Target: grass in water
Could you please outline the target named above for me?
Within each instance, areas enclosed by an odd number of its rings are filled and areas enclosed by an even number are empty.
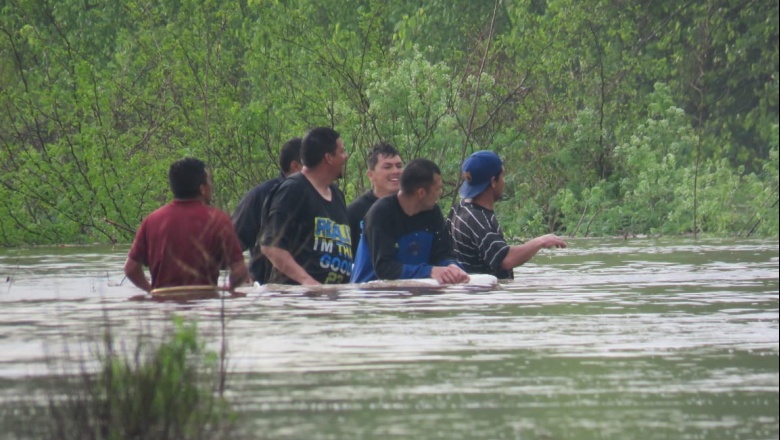
[[[52,379],[46,407],[28,408],[25,426],[17,432],[18,438],[35,438],[121,440],[129,439],[144,440],[192,440],[222,438],[235,438],[236,416],[220,393],[225,375],[218,354],[205,350],[205,344],[199,339],[196,324],[174,316],[172,326],[156,341],[139,335],[134,351],[116,350],[114,339],[108,325],[98,351],[92,353],[90,361],[80,361],[81,368],[77,374],[57,374]]]

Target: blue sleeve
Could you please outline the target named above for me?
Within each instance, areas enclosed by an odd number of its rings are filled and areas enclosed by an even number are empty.
[[[436,263],[435,266],[439,266],[444,267],[452,264],[457,266],[465,270],[461,263],[455,260],[450,259],[446,259]]]
[[[382,280],[430,278],[433,267],[445,263],[454,262],[449,236],[446,232],[444,220],[439,209],[433,210],[426,214],[413,216],[411,219],[400,215],[401,209],[394,200],[382,199],[370,209],[365,219],[363,240],[367,243],[371,262],[377,277]]]

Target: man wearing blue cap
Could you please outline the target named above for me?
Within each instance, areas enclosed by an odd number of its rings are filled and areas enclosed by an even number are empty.
[[[568,245],[560,238],[553,234],[537,237],[521,245],[507,245],[494,212],[494,203],[501,199],[505,187],[503,163],[497,154],[489,151],[478,151],[469,156],[461,166],[463,181],[459,191],[462,200],[452,208],[448,220],[456,258],[468,273],[483,273],[492,274],[501,279],[513,279],[513,268],[521,265],[528,261],[542,248],[564,248]]]

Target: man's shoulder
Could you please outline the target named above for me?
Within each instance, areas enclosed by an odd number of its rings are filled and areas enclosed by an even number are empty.
[[[178,212],[183,211],[190,209],[191,203],[182,203],[182,201],[172,200],[165,204],[152,211],[145,219],[145,221],[150,221],[160,217],[164,217],[166,216],[173,215]]]
[[[254,187],[252,191],[259,193],[266,193],[272,189],[275,186],[279,184],[285,180],[285,178],[279,175],[278,177],[271,179],[265,181]]]
[[[350,203],[350,205],[354,205],[356,204],[370,202],[368,203],[373,203],[378,199],[374,193],[373,190],[368,190],[362,194],[357,198]]]
[[[167,203],[155,209],[146,216],[146,219],[152,218],[156,216],[163,215],[167,212],[176,209],[171,201]]]
[[[160,221],[164,219],[181,217],[186,218],[196,217],[201,218],[205,217],[223,219],[230,221],[229,215],[219,208],[206,204],[199,200],[175,200],[164,205],[156,209],[145,218],[143,222],[153,222]]]
[[[389,221],[396,217],[396,214],[401,211],[400,205],[398,204],[396,196],[392,195],[390,196],[382,197],[372,204],[365,215],[366,219],[370,217],[375,218],[373,219],[380,218]]]
[[[397,210],[400,209],[400,205],[398,202],[398,197],[395,195],[390,195],[378,199],[374,203],[372,207],[380,207],[383,209],[393,209]]]
[[[375,203],[378,199],[374,193],[373,190],[369,190],[351,202],[348,206],[348,210],[352,211],[355,210],[359,210],[365,207],[369,207]]]
[[[332,201],[339,205],[343,206],[346,213],[347,209],[346,197],[344,193],[335,183],[330,183],[329,187],[333,195]],[[312,190],[315,191],[313,188],[312,186]]]
[[[247,200],[265,196],[275,186],[282,182],[284,178],[280,176],[275,178],[267,180],[255,186],[247,191],[243,196],[242,200]]]
[[[439,225],[443,225],[445,221],[442,211],[439,205],[437,203],[433,208],[419,213],[415,216],[418,220],[415,220],[422,223],[426,228],[431,227],[439,227]]]
[[[458,206],[458,208],[449,219],[453,227],[458,228],[462,231],[471,231],[471,234],[484,234],[486,233],[500,231],[500,227],[494,211],[474,203],[466,202],[461,202]]]
[[[296,174],[280,180],[275,187],[276,195],[288,193],[293,193],[297,198],[303,197],[307,194],[309,189],[312,188],[307,179],[300,173]],[[269,191],[273,189],[269,187]]]
[[[452,209],[455,216],[464,220],[473,216],[478,213],[489,214],[493,212],[481,206],[474,203],[461,200],[458,204],[454,205]]]
[[[204,207],[210,214],[221,217],[225,217],[229,219],[229,215],[223,210],[217,207],[209,205],[204,205]]]
[[[230,217],[226,212],[221,209],[214,206],[208,205],[202,203],[192,207],[193,213],[209,219],[215,219],[222,222],[226,222],[232,224]]]
[[[280,179],[280,188],[284,187],[301,185],[307,182],[306,177],[301,173],[297,173],[293,175],[282,179]]]

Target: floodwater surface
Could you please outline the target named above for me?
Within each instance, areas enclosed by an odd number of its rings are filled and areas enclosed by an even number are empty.
[[[225,301],[209,300],[180,304],[126,301],[140,292],[122,278],[122,268],[127,248],[91,247],[0,249],[0,365],[0,421],[8,422],[14,404],[40,393],[40,380],[53,373],[46,359],[65,358],[74,345],[95,339],[99,324],[108,321],[117,337],[132,338],[139,330],[169,322],[171,313],[194,320],[215,351],[220,345],[220,316],[224,307],[229,358],[228,396],[239,412],[242,429],[249,438],[286,439],[778,439],[778,240],[674,239],[572,240],[567,250],[544,250],[525,266],[515,269],[515,280],[490,291],[447,290],[437,293],[345,291],[320,295],[270,293]]]

